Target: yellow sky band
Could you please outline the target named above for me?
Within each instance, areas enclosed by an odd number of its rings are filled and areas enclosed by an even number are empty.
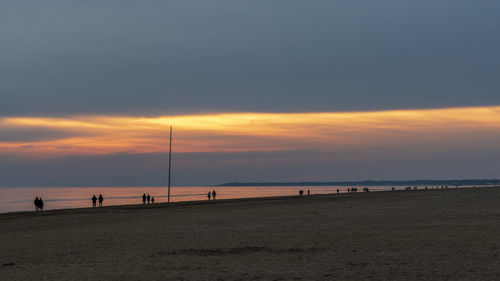
[[[176,152],[221,151],[237,151],[305,149],[330,149],[339,147],[423,142],[434,143],[453,136],[466,139],[470,134],[492,136],[497,136],[500,125],[500,106],[457,108],[397,110],[361,112],[287,113],[226,113],[195,115],[180,115],[149,117],[119,116],[73,116],[53,118],[43,117],[6,117],[0,119],[0,137],[23,132],[23,139],[0,138],[0,152],[9,153],[24,153],[40,155],[82,154],[94,154],[124,152],[137,153],[167,151],[168,126],[174,126]],[[38,138],[38,132],[48,130],[58,133],[49,139]]]

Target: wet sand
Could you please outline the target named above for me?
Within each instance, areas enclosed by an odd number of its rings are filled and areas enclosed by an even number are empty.
[[[258,199],[248,199],[149,206],[125,206],[96,209],[81,209],[4,214],[0,215],[0,280],[435,280],[500,280],[500,187],[440,190],[383,192]]]

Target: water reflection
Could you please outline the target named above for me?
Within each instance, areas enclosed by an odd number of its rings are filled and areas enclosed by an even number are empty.
[[[45,203],[44,210],[57,209],[91,207],[92,205],[91,198],[93,194],[97,195],[102,194],[104,198],[104,206],[132,204],[142,204],[142,194],[149,194],[154,197],[156,203],[167,202],[167,187],[62,187],[52,188],[16,187],[14,188],[0,188],[0,212],[25,211],[34,210],[33,201],[36,196],[42,197]],[[217,199],[248,198],[258,197],[279,196],[297,195],[299,189],[303,189],[307,195],[307,190],[310,190],[311,194],[319,194],[336,193],[338,188],[341,193],[346,192],[348,187],[336,186],[303,187],[291,186],[259,186],[257,187],[215,187],[217,194]],[[171,202],[205,200],[207,200],[207,193],[215,188],[213,187],[175,187],[171,189]],[[393,186],[378,186],[369,188],[372,191],[390,190]]]

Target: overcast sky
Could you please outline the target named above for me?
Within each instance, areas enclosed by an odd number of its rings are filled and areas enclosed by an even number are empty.
[[[437,1],[295,1],[291,0],[273,1],[119,1],[1,1],[0,6],[0,115],[51,115],[92,113],[150,115],[193,112],[292,112],[337,111],[462,106],[500,104],[498,72],[500,62],[499,1]]]
[[[108,135],[101,134],[100,121],[112,116],[190,116],[202,124],[195,137],[189,130],[192,124],[182,123],[181,129],[192,138],[177,139],[173,148],[190,147],[183,151],[176,151],[174,185],[213,184],[228,181],[251,181],[478,178],[499,177],[500,135],[494,121],[499,119],[500,91],[500,1],[425,0],[361,1],[228,0],[174,1],[6,1],[0,1],[0,186],[22,185],[162,185],[164,181],[166,134],[142,135],[134,120],[105,124]],[[483,119],[452,115],[447,111],[436,111],[435,119],[429,119],[424,111],[414,123],[397,122],[397,112],[388,123],[383,112],[361,124],[370,130],[370,136],[356,135],[344,143],[357,143],[338,150],[338,123],[326,124],[317,116],[300,127],[325,128],[325,135],[315,130],[315,139],[290,147],[290,136],[274,136],[282,130],[280,116],[263,117],[272,129],[257,136],[233,128],[252,128],[255,120],[244,117],[229,127],[215,115],[213,124],[193,116],[198,114],[257,112],[281,113],[308,112],[342,112],[463,107],[479,106],[478,112],[488,112]],[[114,129],[127,141],[112,147]],[[418,130],[409,144],[406,129],[413,126]],[[233,140],[245,140],[237,149],[227,150]],[[450,134],[467,140],[459,141],[439,132],[454,129]],[[99,150],[110,149],[107,153],[89,153],[99,143]],[[152,143],[163,148],[137,150]],[[77,122],[84,122],[93,130],[91,134]],[[381,125],[379,129],[369,127],[371,121]],[[448,120],[461,124],[450,129]],[[34,117],[30,119],[16,119],[11,117]],[[440,126],[431,126],[438,119]],[[322,147],[314,146],[321,139]],[[207,138],[211,146],[202,143]],[[62,119],[36,119],[40,117]]]

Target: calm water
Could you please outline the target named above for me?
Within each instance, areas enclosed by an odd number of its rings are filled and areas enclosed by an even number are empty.
[[[0,213],[19,211],[29,211],[34,210],[33,200],[36,196],[44,198],[44,210],[71,208],[91,207],[91,198],[93,194],[102,194],[104,198],[104,206],[132,204],[138,204],[142,203],[142,194],[145,193],[155,197],[155,202],[167,202],[167,187],[58,187],[54,188],[38,187],[16,187],[14,188],[0,188]],[[308,188],[312,194],[319,194],[336,193],[337,187],[342,193],[346,191],[348,187],[338,186],[301,187],[293,186],[260,186],[258,187],[216,187],[217,199],[247,198],[277,196],[297,195],[299,189],[303,189],[307,193]],[[207,192],[214,189],[210,187],[171,187],[171,202],[205,200],[207,200]],[[393,186],[373,186],[369,187],[370,191],[377,191],[390,190]],[[362,187],[358,187],[358,192],[362,191]],[[395,187],[398,189],[405,189],[402,187]]]

